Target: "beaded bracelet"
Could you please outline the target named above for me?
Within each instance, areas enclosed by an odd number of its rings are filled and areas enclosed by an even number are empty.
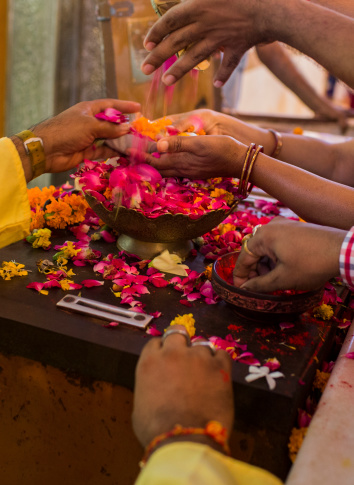
[[[283,141],[281,133],[278,132],[278,131],[271,129],[267,130],[274,136],[276,144],[274,149],[270,155],[269,156],[273,158],[276,158],[279,154],[281,150],[283,145]]]
[[[253,184],[249,184],[249,180],[254,164],[259,153],[263,151],[263,146],[259,145],[256,149],[256,146],[253,142],[249,147],[247,151],[242,170],[241,176],[239,182],[238,193],[241,199],[247,198],[253,187]]]
[[[209,437],[222,447],[224,451],[227,455],[230,455],[230,449],[227,442],[227,431],[225,427],[223,427],[221,423],[217,421],[209,421],[204,428],[184,427],[180,425],[175,425],[173,429],[167,432],[161,434],[154,438],[145,449],[143,458],[139,464],[141,468],[145,466],[151,454],[160,443],[171,437],[177,436],[198,435],[204,435]]]

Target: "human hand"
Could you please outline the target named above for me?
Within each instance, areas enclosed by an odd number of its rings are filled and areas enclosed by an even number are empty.
[[[152,156],[147,156],[146,161],[159,171],[163,177],[185,177],[193,179],[207,179],[213,177],[237,177],[241,170],[244,159],[247,151],[247,147],[228,136],[171,136],[157,141],[157,149],[161,154],[160,158],[156,158]]]
[[[58,115],[35,126],[32,130],[35,135],[42,138],[46,159],[46,172],[56,173],[68,170],[76,166],[86,158],[93,159],[105,158],[118,155],[115,151],[104,145],[95,148],[94,143],[97,138],[118,138],[129,131],[129,124],[118,125],[110,122],[97,119],[95,115],[108,108],[114,108],[124,113],[134,113],[140,110],[140,104],[132,101],[121,101],[113,99],[103,99],[93,101],[79,103]]]
[[[319,288],[327,282],[332,277],[339,275],[339,254],[346,232],[339,229],[294,221],[280,217],[276,217],[268,224],[258,229],[255,235],[248,240],[247,247],[255,255],[253,256],[242,249],[233,272],[234,284],[248,290],[260,292],[267,292],[290,289],[299,290],[310,290]],[[263,257],[268,257],[273,264],[269,268],[269,272],[257,277],[257,265]]]
[[[227,430],[228,437],[232,430],[234,408],[231,375],[231,360],[226,352],[218,349],[214,356],[207,347],[198,346],[188,347],[184,336],[179,334],[171,334],[163,342],[161,338],[153,338],[145,346],[139,360],[136,370],[133,417],[133,427],[136,435],[141,444],[145,447],[159,434],[169,431],[177,424],[186,427],[205,427],[208,421],[213,420],[219,421]],[[174,325],[174,329],[185,327]]]
[[[225,83],[239,62],[242,56],[249,48],[258,43],[266,40],[264,20],[269,9],[269,2],[261,2],[257,0],[218,0],[187,0],[175,6],[169,10],[156,22],[147,35],[144,44],[147,50],[151,52],[145,60],[142,66],[142,70],[146,75],[150,74],[176,53],[189,46],[188,51],[174,63],[162,77],[163,82],[168,85],[173,84],[188,72],[219,49],[223,49],[223,60],[215,76],[215,86],[220,87]]]

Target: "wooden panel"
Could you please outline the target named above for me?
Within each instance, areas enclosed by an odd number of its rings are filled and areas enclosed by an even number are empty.
[[[148,29],[157,19],[156,15],[149,0],[134,0],[134,13],[129,17],[113,17],[111,22],[114,57],[114,65],[119,99],[131,99],[141,102],[143,114],[151,119],[167,114],[191,110],[197,107],[214,107],[213,71],[212,67],[203,72],[193,71],[193,75],[188,74],[177,83],[172,96],[172,100],[166,107],[166,96],[164,96],[164,87],[160,84],[152,88],[152,76],[148,77],[143,75],[140,70],[140,65],[147,53],[143,47],[142,42]],[[110,0],[111,6],[116,2]],[[108,78],[111,73],[108,72]]]
[[[0,57],[0,136],[4,136],[5,114],[5,107],[6,85],[6,63],[7,55],[6,57],[7,44],[6,40],[7,34],[7,1],[3,0],[0,4],[0,51],[2,54]]]

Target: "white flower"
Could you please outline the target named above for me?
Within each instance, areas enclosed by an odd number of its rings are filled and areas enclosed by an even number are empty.
[[[249,369],[249,375],[246,376],[245,379],[247,382],[251,382],[260,378],[261,378],[265,377],[269,386],[270,390],[273,390],[276,386],[276,384],[275,379],[281,377],[285,377],[283,373],[279,372],[280,371],[270,372],[270,371],[269,367],[265,366],[258,367],[256,366],[250,366]]]

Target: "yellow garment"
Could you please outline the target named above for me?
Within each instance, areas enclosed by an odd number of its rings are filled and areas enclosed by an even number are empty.
[[[27,194],[27,186],[21,160],[17,151],[12,141],[8,138],[0,138],[0,235],[0,248],[10,244],[25,237],[29,234],[31,215],[30,207]]]
[[[282,485],[281,481],[269,472],[226,456],[205,445],[191,442],[179,442],[166,445],[155,451],[151,456],[134,485]]]

